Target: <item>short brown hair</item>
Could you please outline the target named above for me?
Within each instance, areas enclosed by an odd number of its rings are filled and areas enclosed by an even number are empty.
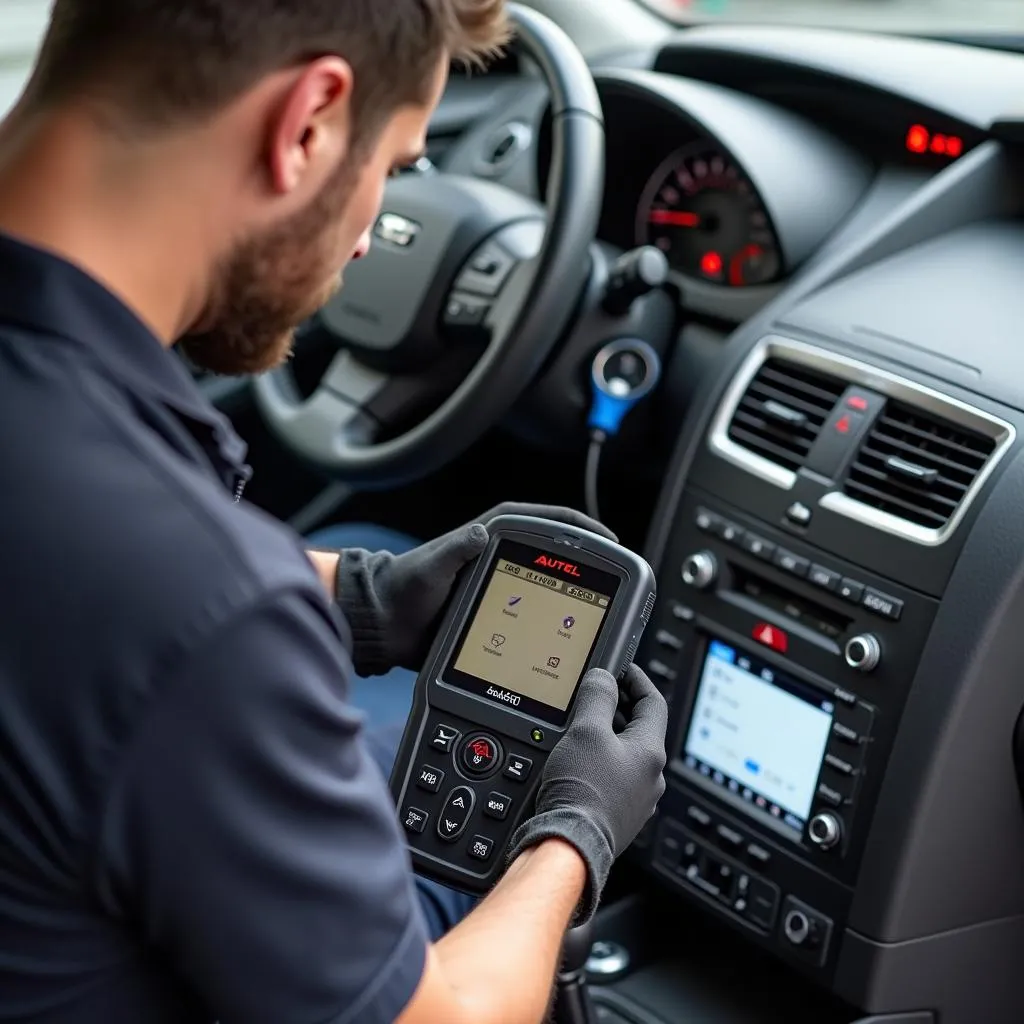
[[[55,0],[49,27],[30,88],[31,101],[46,103],[94,92],[130,126],[156,128],[210,115],[270,73],[324,55],[340,55],[353,67],[356,83],[353,98],[356,132],[374,132],[399,106],[424,102],[441,58],[478,65],[500,50],[509,35],[503,0]]]

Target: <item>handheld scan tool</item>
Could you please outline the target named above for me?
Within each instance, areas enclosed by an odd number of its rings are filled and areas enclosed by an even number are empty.
[[[620,679],[633,658],[655,602],[656,586],[652,569],[642,557],[593,533],[547,520],[504,515],[489,523],[490,544],[459,584],[423,671],[416,680],[414,701],[390,782],[417,872],[469,893],[486,893],[503,870],[506,847],[519,824],[530,815],[544,763],[571,721],[579,684],[588,669],[601,666]]]

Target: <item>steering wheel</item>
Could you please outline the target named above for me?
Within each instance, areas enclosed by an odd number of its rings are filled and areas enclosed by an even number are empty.
[[[292,368],[286,365],[254,380],[256,401],[269,428],[286,447],[330,476],[365,486],[384,486],[422,477],[452,460],[504,415],[529,384],[569,324],[590,271],[589,248],[595,237],[604,188],[604,135],[602,111],[593,77],[575,44],[551,20],[527,8],[511,4],[510,12],[523,48],[538,64],[551,96],[552,159],[546,207],[492,181],[444,173],[408,173],[388,183],[370,254],[347,269],[345,288],[318,314],[318,327],[339,350],[311,396],[304,397]]]

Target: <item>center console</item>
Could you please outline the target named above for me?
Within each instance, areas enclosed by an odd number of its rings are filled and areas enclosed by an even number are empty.
[[[837,352],[792,338],[768,337],[755,347],[727,388],[674,500],[658,556],[659,602],[638,659],[670,699],[668,788],[657,814],[640,840],[639,857],[662,883],[829,987],[833,986],[869,839],[873,840],[876,808],[918,669],[966,534],[1016,437],[1013,425],[996,414]]]

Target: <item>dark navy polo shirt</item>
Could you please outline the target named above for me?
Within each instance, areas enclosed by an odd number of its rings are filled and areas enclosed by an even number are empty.
[[[294,534],[233,495],[245,475],[243,443],[198,392],[181,362],[113,295],[69,263],[0,235],[0,1021],[91,1024],[312,1024],[392,1022],[409,1000],[422,974],[427,939],[389,792],[361,740],[361,718],[346,701],[350,640]]]

